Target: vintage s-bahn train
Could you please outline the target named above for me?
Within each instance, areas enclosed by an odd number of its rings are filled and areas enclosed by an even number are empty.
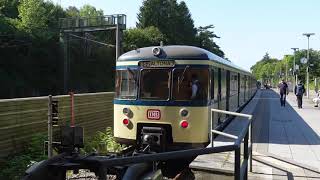
[[[248,101],[254,95],[256,88],[256,82],[251,73],[242,69],[231,62],[216,55],[208,51],[197,47],[173,45],[171,46],[147,47],[128,52],[119,57],[116,66],[115,96],[114,103],[114,136],[119,143],[136,145],[143,148],[158,152],[199,147],[205,147],[209,142],[211,115],[213,119],[212,127],[216,128],[220,128],[229,117],[219,114],[211,114],[211,108],[215,108],[232,111],[236,111]],[[194,98],[192,90],[194,80],[197,81],[198,92],[200,95]]]

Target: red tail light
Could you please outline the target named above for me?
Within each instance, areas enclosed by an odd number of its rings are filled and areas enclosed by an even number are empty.
[[[127,119],[123,119],[123,124],[127,126],[129,125],[130,121]]]
[[[180,123],[180,125],[182,128],[186,128],[190,125],[189,124],[186,120],[182,120]]]

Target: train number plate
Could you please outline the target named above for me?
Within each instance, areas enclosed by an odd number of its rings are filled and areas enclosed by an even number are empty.
[[[139,62],[139,65],[143,68],[152,68],[165,67],[169,68],[170,67],[174,67],[175,65],[175,61],[161,60],[157,61],[143,61]]]
[[[159,120],[161,118],[161,114],[160,110],[156,109],[148,109],[147,112],[147,119],[152,120]]]

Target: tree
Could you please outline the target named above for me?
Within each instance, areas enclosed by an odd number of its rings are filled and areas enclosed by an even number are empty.
[[[56,30],[58,27],[58,22],[59,18],[65,17],[65,13],[61,7],[55,5],[51,2],[45,2],[42,0],[21,0],[18,8],[19,12],[19,16],[20,20],[18,24],[19,29],[31,34],[33,37],[43,39],[50,39],[54,36],[57,36],[58,32]]]
[[[123,41],[124,50],[127,51],[135,49],[142,47],[148,46],[152,46],[159,45],[160,41],[166,41],[163,34],[155,27],[151,26],[143,29],[139,28],[137,28],[129,29],[125,31],[124,32],[124,43]]]
[[[0,14],[1,14],[6,17],[11,18],[17,18],[18,16],[18,10],[19,0],[0,0]]]
[[[251,67],[251,70],[254,76],[258,79],[264,81],[262,82],[266,82],[270,83],[272,79],[274,79],[277,73],[275,72],[275,68],[273,67],[277,66],[278,63],[280,63],[282,62],[275,58],[271,58],[268,53],[266,53],[261,60]]]
[[[10,24],[10,19],[0,14],[0,35],[8,34],[12,34],[15,30],[15,28],[13,24],[11,22]],[[0,41],[1,43],[1,39],[0,37]]]
[[[263,56],[262,61],[267,61],[271,59],[268,52],[265,52],[267,53]]]
[[[21,1],[18,8],[19,12],[20,24],[20,28],[30,33],[35,31],[39,32],[39,30],[42,30],[47,28],[48,27],[47,22],[46,11],[43,0],[21,0]]]
[[[103,10],[99,9],[101,10],[98,10],[94,7],[90,5],[87,4],[85,5],[80,8],[79,15],[82,17],[90,17],[103,16],[104,14],[103,15]]]
[[[197,32],[198,32],[196,37],[197,39],[197,46],[205,49],[212,52],[221,57],[224,57],[224,52],[220,50],[220,47],[212,40],[215,38],[219,38],[213,31],[214,26],[213,25],[210,25],[206,26],[197,28]]]
[[[176,0],[146,0],[140,8],[140,12],[138,13],[138,17],[137,28],[145,28],[151,26],[157,27],[165,36],[169,44],[182,44],[191,45],[195,44],[196,28],[195,30],[193,19],[192,21],[191,15],[185,3],[186,2],[181,1],[179,5]]]
[[[67,17],[76,17],[80,16],[80,11],[74,6],[70,6],[65,10],[66,12]]]

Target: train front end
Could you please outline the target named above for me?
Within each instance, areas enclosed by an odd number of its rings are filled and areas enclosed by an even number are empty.
[[[114,135],[117,141],[122,144],[126,144],[135,145],[139,147],[152,149],[152,151],[159,152],[207,146],[209,141],[208,132],[209,105],[208,107],[208,90],[209,83],[208,74],[209,72],[207,67],[195,67],[182,60],[176,60],[156,58],[157,59],[128,61],[123,60],[117,62],[116,74],[114,108]],[[199,99],[195,99],[191,100],[191,77],[195,74],[201,78],[201,83],[203,91],[203,96]]]

